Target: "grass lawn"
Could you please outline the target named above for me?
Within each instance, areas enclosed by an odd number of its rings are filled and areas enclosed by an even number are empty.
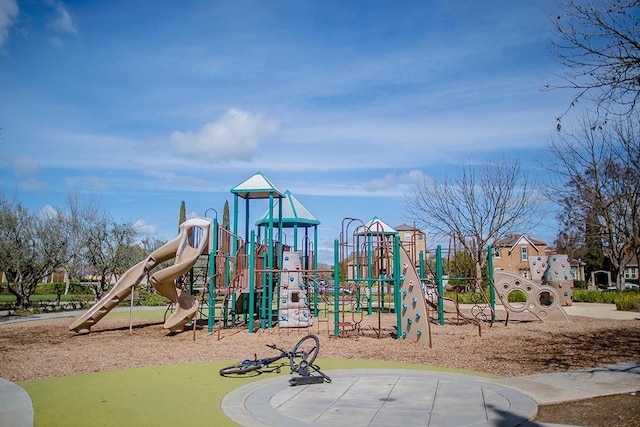
[[[53,426],[199,426],[207,425],[226,426],[236,425],[221,412],[220,405],[223,396],[232,390],[247,383],[279,375],[290,376],[287,368],[280,374],[271,373],[249,378],[225,378],[218,375],[219,368],[230,365],[233,361],[213,361],[207,362],[138,368],[119,371],[89,373],[71,376],[28,381],[18,383],[31,395],[34,407],[36,427]],[[444,371],[440,368],[412,364],[348,359],[318,359],[318,365],[325,371],[335,369],[388,368]],[[450,372],[469,373],[458,370],[445,370]]]
[[[164,318],[164,314],[166,311],[166,306],[162,306],[158,307],[155,307],[151,309],[146,309],[142,310],[134,307],[132,312],[126,307],[120,307],[121,310],[117,311],[111,310],[106,316],[106,318],[119,319],[129,319],[131,315],[134,320],[153,320],[162,321]]]

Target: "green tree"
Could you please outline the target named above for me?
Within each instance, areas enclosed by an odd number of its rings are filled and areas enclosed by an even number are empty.
[[[180,206],[179,215],[179,226],[186,221],[186,206],[184,201],[182,201]]]
[[[107,214],[103,213],[92,221],[90,227],[84,230],[84,243],[86,250],[83,255],[89,268],[95,272],[98,280],[91,282],[91,289],[99,300],[111,286],[112,281],[117,281],[119,276],[141,259],[141,250],[134,243],[136,232],[133,223],[129,221],[118,222],[110,218]]]
[[[8,282],[8,291],[17,298],[17,306],[22,309],[27,309],[30,303],[29,298],[34,292],[38,284],[47,276],[66,264],[68,256],[67,243],[66,221],[64,215],[52,209],[38,214],[31,214],[27,209],[14,199],[9,199],[0,192],[0,269],[4,272]]]
[[[230,217],[229,204],[228,200],[226,200],[223,209],[223,219],[222,217],[223,224],[223,228],[227,229],[227,231],[230,227]]]

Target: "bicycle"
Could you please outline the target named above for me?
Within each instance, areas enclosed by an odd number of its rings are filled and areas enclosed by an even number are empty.
[[[225,377],[237,377],[256,376],[265,372],[269,373],[273,372],[280,373],[282,368],[289,365],[292,374],[296,373],[300,375],[290,380],[291,385],[331,382],[330,378],[320,371],[319,367],[314,362],[318,354],[320,345],[318,337],[311,334],[301,338],[291,351],[284,349],[273,344],[267,345],[267,347],[280,351],[279,355],[259,359],[254,354],[254,359],[246,359],[230,366],[220,369],[219,374]],[[275,363],[286,358],[288,362]],[[317,372],[320,376],[313,376],[312,372]]]

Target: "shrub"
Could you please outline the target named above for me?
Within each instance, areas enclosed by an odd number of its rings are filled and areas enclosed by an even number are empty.
[[[580,280],[575,280],[573,281],[574,289],[587,289],[587,285],[586,281]]]
[[[38,284],[35,290],[34,295],[42,295],[55,294],[64,292],[66,285],[62,282],[56,282],[52,283],[42,283]]]
[[[623,311],[640,311],[640,293],[633,291],[596,291],[574,290],[573,299],[574,302],[600,303],[615,304],[617,309]]]
[[[158,294],[142,290],[139,291],[140,304],[144,306],[161,306],[169,304],[169,300],[163,296]]]

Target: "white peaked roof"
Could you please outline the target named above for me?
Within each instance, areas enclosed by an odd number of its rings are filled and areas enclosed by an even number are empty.
[[[285,190],[285,198],[279,200],[274,204],[273,215],[277,222],[273,225],[278,225],[277,220],[279,212],[279,208],[280,200],[283,200],[282,211],[282,221],[283,227],[292,227],[295,225],[317,225],[321,223],[289,190]],[[256,226],[269,224],[269,211],[267,210],[263,216],[256,222]]]
[[[393,235],[398,234],[396,230],[391,227],[383,221],[376,217],[374,217],[368,222],[364,226],[364,228],[361,226],[356,229],[356,234],[361,235],[370,234],[374,234]]]
[[[231,188],[231,193],[237,194],[240,197],[246,199],[263,199],[268,198],[271,193],[274,198],[281,198],[285,196],[260,172],[257,173],[232,189]]]

